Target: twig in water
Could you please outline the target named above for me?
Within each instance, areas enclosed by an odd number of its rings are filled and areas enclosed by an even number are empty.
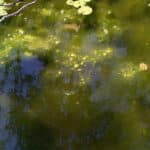
[[[12,13],[5,15],[0,18],[0,22],[4,21],[6,19],[17,15],[21,12],[26,8],[36,3],[37,1],[38,0],[34,0],[24,5],[16,11]]]

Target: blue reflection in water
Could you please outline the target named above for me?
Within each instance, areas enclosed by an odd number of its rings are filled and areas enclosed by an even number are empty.
[[[17,136],[10,133],[8,129],[7,130],[7,126],[9,123],[9,119],[10,115],[9,117],[10,107],[10,98],[8,96],[4,95],[0,95],[0,150],[19,150],[19,147],[16,147],[17,143]]]
[[[26,58],[23,54],[19,54],[21,55],[17,56],[16,60],[12,60],[6,64],[0,66],[0,89],[1,93],[10,94],[8,93],[14,94],[18,96],[20,96],[24,98],[27,98],[29,89],[32,87],[38,87],[39,85],[39,76],[40,72],[43,68],[43,63],[40,61],[39,60],[37,56],[27,57]]]
[[[120,36],[117,36],[113,39],[112,44],[113,48],[114,46],[115,54],[116,58],[122,58],[127,56],[127,49],[125,45],[125,43]]]
[[[43,63],[39,60],[37,56],[34,56],[26,57],[23,53],[19,54],[12,52],[12,55],[7,59],[7,63],[0,65],[0,115],[0,150],[17,150],[21,149],[17,146],[18,141],[16,135],[13,134],[9,132],[9,129],[7,129],[9,122],[10,115],[11,105],[10,105],[12,102],[8,95],[9,94],[13,94],[19,96],[23,98],[27,98],[30,88],[34,87],[38,88],[39,86],[39,76],[40,72],[43,68]]]

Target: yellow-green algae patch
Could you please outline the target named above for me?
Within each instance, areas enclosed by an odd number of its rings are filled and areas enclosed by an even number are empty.
[[[45,73],[46,79],[49,75],[49,77],[55,76],[55,78],[63,78],[67,75],[65,74],[76,74],[78,82],[77,80],[77,82],[79,86],[82,86],[86,84],[90,81],[91,77],[90,72],[91,74],[91,71],[87,74],[84,73],[88,64],[90,64],[94,67],[97,62],[102,62],[104,61],[112,58],[114,51],[114,49],[109,47],[108,48],[102,49],[93,49],[90,54],[84,53],[83,53],[81,49],[69,49],[65,51],[63,51],[59,49],[56,50],[55,62],[58,69],[55,69],[51,68],[51,70],[47,70]]]
[[[71,51],[73,50],[67,50],[62,52],[61,50],[57,50],[58,57],[59,58],[55,60],[57,64],[58,63],[62,63],[60,64],[65,67],[70,68],[70,70],[75,70],[80,71],[85,66],[87,62],[91,62],[94,65],[96,62],[106,60],[104,59],[111,58],[113,54],[113,48],[107,48],[105,49],[101,49],[91,50],[91,53],[89,54],[83,54],[81,50]]]
[[[117,73],[116,74],[120,75],[118,76],[126,80],[130,80],[134,79],[136,75],[140,72],[143,72],[148,71],[148,65],[144,63],[139,63],[135,64],[131,62],[126,63],[128,62],[124,63],[123,63],[119,65],[118,66],[117,70],[113,71]]]
[[[22,29],[16,29],[13,33],[9,34],[8,35],[7,37],[1,40],[0,51],[0,59],[2,59],[6,57],[9,57],[10,53],[15,49],[19,51],[24,52],[25,56],[30,57],[28,56],[32,56],[33,53],[43,53],[45,51],[51,50],[53,48],[58,45],[60,41],[59,40],[56,36],[53,35],[45,37],[41,37],[28,34]]]

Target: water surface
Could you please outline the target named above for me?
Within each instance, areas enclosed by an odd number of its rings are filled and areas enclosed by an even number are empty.
[[[150,13],[149,0],[137,0],[133,1],[125,0],[105,0],[99,1],[93,0],[91,6],[94,10],[92,14],[88,16],[84,16],[78,15],[76,9],[66,5],[64,1],[52,0],[50,1],[39,1],[34,5],[17,16],[9,19],[0,24],[0,150],[7,150],[70,150],[149,150],[150,148],[150,79],[150,71],[141,69],[139,65],[143,63],[149,66],[150,62]]]

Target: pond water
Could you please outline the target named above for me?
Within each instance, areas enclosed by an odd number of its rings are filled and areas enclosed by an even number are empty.
[[[38,2],[18,15],[6,20],[0,24],[0,150],[100,150],[150,150],[150,69],[150,0],[100,0],[102,1],[94,0],[89,3],[94,12],[90,15],[84,16],[78,14],[75,8],[66,5],[65,0],[52,0],[50,1],[42,0]],[[11,12],[17,8],[8,10]]]

